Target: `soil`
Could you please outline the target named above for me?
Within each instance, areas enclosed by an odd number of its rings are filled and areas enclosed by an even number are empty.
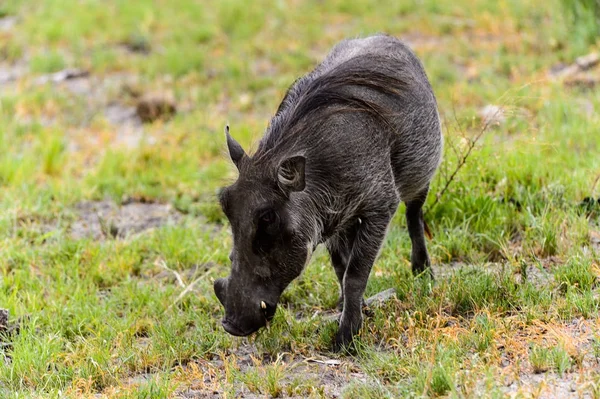
[[[110,238],[123,238],[142,231],[155,228],[167,224],[175,224],[182,216],[170,204],[131,202],[118,207],[113,201],[105,200],[103,201],[85,201],[76,205],[77,219],[71,226],[70,231],[71,237],[75,239],[90,238],[98,240]]]
[[[17,22],[17,17],[11,16],[0,17],[0,32],[6,32],[12,30],[15,25]]]
[[[279,397],[284,398],[306,398],[311,389],[319,390],[328,398],[340,398],[344,388],[353,381],[367,379],[363,373],[357,373],[354,365],[349,359],[334,359],[321,356],[310,358],[285,354],[278,360],[262,356],[252,347],[245,345],[237,348],[228,355],[228,359],[234,359],[236,367],[242,374],[251,370],[257,361],[264,366],[278,362],[285,365],[285,375],[280,381],[281,393]],[[221,379],[214,372],[214,368],[224,368],[223,360],[214,358],[211,362],[205,361],[195,363],[194,367],[199,368],[199,372],[194,375],[202,375],[202,380],[198,379],[177,390],[175,397],[184,399],[215,398],[223,397],[224,392],[220,390]],[[249,389],[245,384],[241,383],[235,387],[235,397],[251,399],[269,397],[268,393]]]
[[[481,266],[474,266],[470,264],[466,264],[461,262],[454,262],[446,264],[435,264],[431,266],[436,279],[447,279],[460,272],[483,271],[489,273],[500,274],[504,272],[505,268],[510,267],[506,264],[500,263],[487,263]],[[539,267],[533,264],[526,265],[525,274],[518,274],[517,279],[522,282],[523,278],[538,287],[550,285],[554,282],[554,275],[546,269],[551,265],[560,261],[549,257],[548,259],[541,260],[541,264],[545,267]]]
[[[547,75],[552,79],[560,81],[565,85],[569,87],[576,87],[592,89],[600,83],[600,68],[597,66],[600,65],[600,53],[590,53],[590,54],[579,57],[570,65],[561,64],[551,67]]]
[[[52,85],[58,90],[65,91],[84,100],[87,109],[80,127],[88,126],[96,116],[103,116],[112,128],[114,138],[107,147],[116,148],[122,147],[131,149],[138,147],[145,137],[147,142],[152,143],[153,139],[144,127],[144,122],[152,122],[157,119],[168,120],[177,112],[176,103],[172,98],[160,92],[145,96],[140,87],[140,77],[126,73],[114,73],[104,76],[96,76],[85,70],[70,68],[52,73],[30,77],[26,58],[13,64],[0,62],[0,87],[4,90],[16,90],[20,85],[26,87],[30,85]],[[91,146],[98,149],[98,144],[88,131],[77,129],[66,130],[70,151],[78,151]],[[45,124],[53,124],[52,120]]]
[[[526,364],[522,364],[521,372],[515,375],[511,371],[518,366],[507,364],[501,373],[506,376],[504,389],[504,393],[513,397],[517,395],[521,397],[556,398],[591,398],[590,388],[598,369],[599,361],[594,348],[598,326],[598,319],[575,319],[570,322],[542,329],[542,337],[535,339],[547,346],[552,347],[558,343],[562,343],[569,355],[581,358],[580,365],[574,365],[562,375],[552,371],[541,373],[534,373]],[[530,337],[528,341],[534,339]]]
[[[17,80],[25,75],[28,69],[25,63],[9,64],[1,61],[0,66],[0,86],[3,90],[6,89],[9,84]]]
[[[175,101],[167,95],[155,94],[147,95],[138,100],[136,107],[136,115],[145,123],[151,123],[159,119],[168,120],[174,116],[177,111]]]
[[[591,230],[590,235],[590,243],[592,247],[595,251],[600,252],[600,231]]]
[[[505,394],[512,396],[519,395],[527,397],[535,397],[541,399],[549,399],[562,398],[566,399],[573,398],[591,398],[591,395],[586,395],[581,392],[582,384],[581,375],[577,374],[565,374],[562,376],[552,373],[546,373],[542,374],[521,374],[518,378],[503,390]]]

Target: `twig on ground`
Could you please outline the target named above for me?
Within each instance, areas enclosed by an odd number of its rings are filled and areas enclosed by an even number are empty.
[[[178,283],[182,288],[186,288],[186,285],[183,280],[180,274],[176,271],[168,267],[166,263],[163,259],[162,259],[155,261],[155,265],[156,265],[173,274],[175,277]]]
[[[210,273],[211,269],[209,269],[195,280],[185,287],[185,288],[168,308],[169,309],[170,309],[174,306],[181,300],[191,291],[194,289],[195,285],[203,279]]]

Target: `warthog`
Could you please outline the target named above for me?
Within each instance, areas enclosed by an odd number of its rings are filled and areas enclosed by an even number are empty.
[[[290,87],[253,155],[249,156],[225,129],[229,154],[239,173],[238,181],[220,191],[220,204],[232,227],[233,247],[230,256],[232,267],[230,276],[216,280],[214,284],[215,294],[226,309],[222,324],[226,331],[237,336],[246,336],[266,325],[273,317],[281,294],[291,281],[300,275],[317,245],[323,242],[330,253],[332,264],[340,284],[342,313],[335,342],[337,348],[348,344],[361,327],[363,296],[371,269],[381,247],[389,224],[401,200],[405,202],[407,223],[412,245],[411,261],[413,273],[430,272],[430,263],[425,243],[422,207],[428,193],[430,181],[440,163],[443,143],[435,96],[420,61],[405,44],[393,37],[378,35],[361,39],[346,40],[336,45],[326,59],[311,72],[298,80]]]

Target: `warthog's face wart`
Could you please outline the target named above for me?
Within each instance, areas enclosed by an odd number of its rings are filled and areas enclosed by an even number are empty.
[[[283,160],[278,166],[270,167],[264,165],[258,166],[246,155],[240,145],[230,137],[227,128],[227,139],[230,156],[240,172],[238,180],[232,185],[221,190],[219,201],[231,225],[233,238],[233,248],[230,255],[232,266],[230,276],[215,281],[214,288],[216,295],[225,308],[225,316],[222,321],[223,328],[232,335],[241,336],[249,335],[267,324],[273,317],[281,294],[288,284],[300,274],[309,255],[307,240],[303,239],[294,222],[293,210],[289,199],[290,193],[304,190],[304,157],[296,156]]]

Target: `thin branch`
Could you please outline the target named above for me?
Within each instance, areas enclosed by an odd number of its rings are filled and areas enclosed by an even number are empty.
[[[593,183],[591,191],[591,195],[594,195],[595,191],[595,190],[597,186],[600,181],[600,172],[595,178],[594,182]]]
[[[425,215],[431,210],[436,207],[440,200],[454,180],[456,176],[466,163],[477,143],[490,126],[490,122],[494,120],[498,113],[502,112],[503,108],[499,107],[494,114],[487,118],[483,126],[475,137],[471,138],[463,137],[467,139],[468,143],[466,151],[461,154],[455,153],[460,160],[452,173],[451,173],[444,186],[436,195],[435,200],[430,207],[426,210]],[[454,118],[462,133],[465,134],[456,116],[454,111]]]
[[[186,288],[186,285],[183,280],[180,274],[176,271],[168,267],[165,261],[161,259],[155,262],[156,265],[159,266],[174,275],[180,287],[185,288]]]
[[[442,176],[445,181],[444,187],[436,193],[435,201],[429,206],[425,212],[426,214],[437,206],[441,198],[446,192],[460,170],[464,166],[476,145],[483,135],[494,122],[500,113],[506,113],[509,108],[508,101],[503,101],[507,98],[516,105],[521,99],[532,98],[538,97],[527,97],[523,96],[519,97],[509,97],[510,93],[518,92],[527,87],[548,80],[546,79],[540,79],[540,80],[529,82],[517,88],[507,90],[498,98],[497,103],[503,104],[492,114],[485,117],[483,126],[475,137],[469,138],[459,121],[456,115],[456,111],[454,106],[455,102],[452,100],[452,107],[453,115],[461,137],[468,141],[468,143],[466,151],[461,152],[452,140],[448,140],[448,145],[458,160],[458,163],[449,177],[448,174],[449,166],[445,161],[440,170]],[[594,184],[594,188],[600,179],[600,174]],[[447,133],[450,130],[446,129]]]
[[[208,270],[195,280],[186,287],[179,295],[175,300],[168,308],[167,310],[171,309],[174,306],[180,301],[190,292],[194,289],[195,285],[202,280],[210,273],[211,269],[208,269]]]

